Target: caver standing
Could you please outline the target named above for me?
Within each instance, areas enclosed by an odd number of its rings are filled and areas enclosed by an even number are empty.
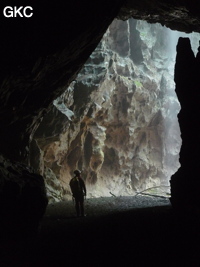
[[[84,198],[86,195],[86,188],[84,180],[81,177],[81,173],[79,170],[75,170],[74,173],[75,175],[76,176],[71,179],[69,184],[71,189],[72,195],[75,201],[75,205],[76,211],[78,218],[79,216],[83,217],[85,216],[84,211]]]

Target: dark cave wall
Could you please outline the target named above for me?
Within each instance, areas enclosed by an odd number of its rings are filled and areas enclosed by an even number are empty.
[[[172,196],[171,200],[174,207],[181,208],[200,208],[200,197],[199,190],[200,186],[199,171],[199,162],[200,158],[199,154],[200,148],[199,122],[200,90],[199,80],[200,70],[200,56],[199,51],[196,56],[195,56],[191,48],[190,40],[187,38],[179,38],[179,41],[177,45],[177,54],[175,68],[175,74],[176,92],[181,105],[181,109],[178,118],[181,130],[182,144],[180,155],[180,160],[181,168],[171,177],[171,190]]]
[[[0,221],[0,233],[1,237],[0,244],[6,240],[4,239],[11,239],[12,241],[19,238],[30,238],[31,234],[36,234],[40,223],[45,212],[48,201],[46,194],[46,191],[43,178],[41,175],[35,173],[33,169],[28,167],[24,164],[14,163],[4,159],[1,155],[0,158],[0,210],[1,214]]]
[[[49,109],[53,100],[63,92],[64,90],[75,77],[81,67],[98,44],[107,28],[117,14],[122,3],[120,0],[114,2],[101,1],[97,2],[87,1],[82,1],[64,2],[59,0],[50,3],[46,1],[42,2],[30,1],[29,5],[33,5],[34,13],[33,17],[29,19],[19,18],[0,18],[3,25],[0,30],[0,36],[2,36],[0,54],[1,59],[0,90],[1,96],[0,101],[1,119],[0,117],[1,129],[0,137],[1,147],[1,152],[6,156],[12,159],[17,160],[27,161],[27,156],[29,152],[29,142],[44,115]],[[3,11],[3,3],[1,5]]]
[[[200,4],[198,1],[194,0],[189,1],[185,0],[184,1],[180,0],[168,0],[170,1],[162,0],[127,0],[122,7],[118,16],[121,19],[126,19],[132,17],[136,19],[141,19],[145,20],[150,23],[154,23],[158,22],[174,30],[183,31],[189,33],[193,31],[199,32],[200,29],[199,24]]]
[[[4,216],[0,218],[1,232],[8,233],[11,229],[19,235],[26,232],[25,228],[31,231],[35,231],[44,212],[47,204],[46,192],[43,177],[35,173],[34,169],[28,167],[29,163],[30,142],[35,131],[46,113],[50,110],[53,100],[62,93],[76,76],[81,67],[98,44],[109,25],[116,16],[123,1],[119,0],[110,2],[104,1],[95,2],[90,0],[69,2],[59,0],[55,1],[29,1],[28,5],[33,6],[34,14],[31,19],[21,18],[4,18],[2,12],[5,6],[16,6],[16,1],[1,1],[0,6],[1,13],[0,18],[0,34],[1,38],[0,47],[0,122],[1,126],[0,137],[0,154],[4,155],[0,159],[0,194],[1,204],[0,211]],[[19,5],[26,6],[28,1],[21,0]],[[31,144],[31,150],[37,150],[37,147]],[[14,207],[9,196],[13,195]],[[36,212],[41,210],[40,215]]]

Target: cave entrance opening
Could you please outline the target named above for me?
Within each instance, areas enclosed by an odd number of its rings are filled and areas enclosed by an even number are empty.
[[[172,31],[158,24],[149,24],[144,21],[130,19],[126,21],[114,20],[108,29],[99,45],[89,58],[76,80],[67,88],[65,93],[55,100],[53,108],[41,124],[36,134],[36,142],[41,152],[40,164],[41,172],[46,180],[47,189],[50,200],[62,200],[70,197],[69,182],[74,169],[81,169],[87,185],[89,197],[116,196],[131,196],[138,192],[150,194],[156,194],[168,197],[170,192],[169,181],[172,174],[176,172],[179,167],[179,153],[181,145],[180,131],[177,116],[180,106],[175,93],[174,74],[174,68],[176,53],[176,44],[180,36],[189,36],[193,49],[197,52],[199,35],[194,33],[187,35],[183,33]],[[43,136],[39,136],[41,131]]]

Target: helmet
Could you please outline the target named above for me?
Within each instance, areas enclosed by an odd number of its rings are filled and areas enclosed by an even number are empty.
[[[74,173],[76,175],[80,174],[82,172],[79,170],[75,170]]]

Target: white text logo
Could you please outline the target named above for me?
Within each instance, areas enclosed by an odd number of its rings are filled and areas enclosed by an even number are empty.
[[[14,6],[15,7],[7,6],[3,9],[3,12],[4,16],[8,18],[13,17],[24,17],[29,18],[33,16],[33,8],[30,6],[23,7],[23,6],[18,7]]]

